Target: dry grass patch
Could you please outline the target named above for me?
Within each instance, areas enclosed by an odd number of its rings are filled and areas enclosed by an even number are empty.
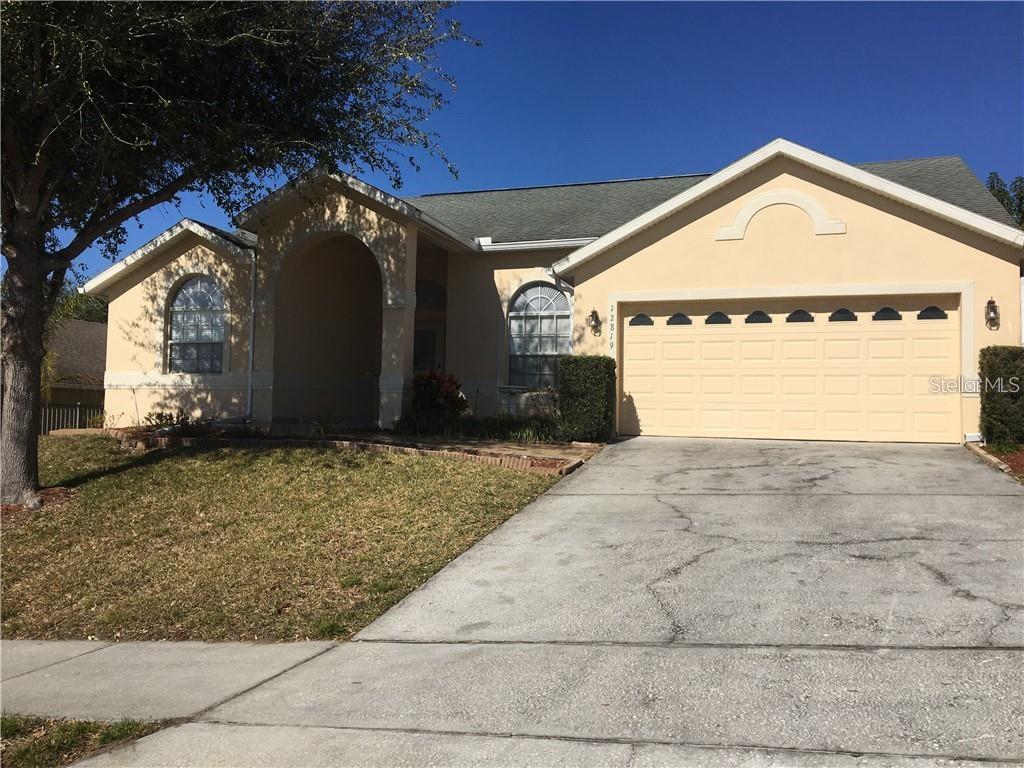
[[[73,720],[59,720],[21,716],[4,716],[0,722],[0,760],[5,768],[54,768],[68,765],[87,756],[96,750],[122,742],[139,738],[153,732],[160,727],[158,723],[143,723],[127,720],[113,723],[105,722]]]
[[[43,509],[5,528],[2,542],[4,594],[2,620],[4,637],[131,639],[274,640],[348,638],[552,484],[554,477],[473,463],[399,455],[304,448],[175,449],[139,455],[123,452],[113,440],[102,438],[42,438],[41,461],[44,483],[77,490],[60,507]]]

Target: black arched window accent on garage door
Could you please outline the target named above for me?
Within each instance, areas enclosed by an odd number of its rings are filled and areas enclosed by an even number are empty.
[[[922,320],[947,319],[948,317],[947,313],[937,306],[931,305],[918,312],[917,319]]]
[[[731,317],[720,311],[716,311],[708,315],[705,320],[705,324],[731,324]]]
[[[840,308],[832,312],[829,318],[829,322],[842,322],[857,321],[857,315],[847,308]]]
[[[875,312],[872,318],[875,321],[892,321],[901,320],[902,318],[901,313],[890,307],[884,307]]]
[[[746,317],[745,323],[750,324],[755,324],[772,323],[772,317],[762,310],[755,310]]]
[[[629,322],[629,326],[652,326],[655,324],[648,314],[640,313],[631,318]]]
[[[691,325],[692,321],[689,316],[683,313],[675,313],[668,319],[667,324],[671,326],[676,325]]]
[[[788,314],[786,321],[788,323],[814,322],[814,317],[810,313],[803,309],[798,309]]]

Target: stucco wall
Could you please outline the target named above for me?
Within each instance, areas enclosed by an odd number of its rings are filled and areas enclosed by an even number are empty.
[[[507,309],[509,301],[520,287],[533,281],[552,282],[545,271],[556,260],[564,256],[568,251],[545,250],[503,253],[449,254],[446,370],[458,376],[475,413],[488,416],[503,407],[508,395],[500,391],[507,382]]]
[[[150,411],[186,411],[207,417],[235,417],[245,415],[248,377],[250,266],[215,251],[198,236],[180,242],[104,291],[111,300],[108,340],[105,406],[110,423],[120,425],[140,423]],[[282,266],[293,256],[300,258],[329,242],[336,252],[360,241],[374,255],[377,280],[364,268],[344,277],[327,274],[318,288],[318,300],[333,302],[343,300],[352,307],[352,315],[362,310],[366,292],[376,293],[383,316],[372,329],[360,326],[360,346],[374,336],[379,353],[376,365],[359,369],[377,367],[381,419],[388,424],[396,415],[411,372],[414,287],[417,231],[371,200],[349,198],[338,184],[309,185],[298,194],[285,195],[243,221],[243,226],[259,236],[259,257],[256,282],[253,413],[257,420],[267,422],[273,419],[276,297]],[[223,375],[165,374],[164,352],[167,302],[176,285],[194,273],[213,276],[224,289],[228,313],[228,338]],[[288,339],[301,347],[308,341],[329,342],[320,329],[315,333],[288,333]],[[345,281],[333,294],[330,290],[331,278]],[[312,403],[320,412],[331,403]],[[290,403],[278,401],[286,410],[294,411]]]
[[[240,263],[193,238],[182,243],[172,251],[152,261],[133,275],[131,280],[123,280],[106,293],[110,300],[107,340],[105,408],[108,424],[122,426],[141,423],[151,411],[175,412],[179,410],[221,417],[240,416],[245,408],[248,343],[249,291],[249,265]],[[166,313],[174,292],[181,283],[196,274],[214,277],[223,290],[228,317],[223,375],[166,374]]]
[[[576,268],[574,318],[578,331],[577,351],[617,355],[616,330],[608,323],[613,295],[634,292],[684,293],[688,292],[764,288],[778,292],[790,287],[801,290],[811,286],[860,285],[885,287],[913,283],[972,283],[974,302],[963,320],[974,328],[972,347],[963,353],[975,365],[980,347],[1021,343],[1019,273],[1020,252],[916,210],[781,158],[753,172]],[[778,204],[760,210],[751,221],[742,240],[715,240],[720,227],[733,224],[744,205],[764,192],[778,189],[795,190],[817,201],[829,217],[846,222],[846,234],[815,234],[808,214],[795,206]],[[964,432],[977,432],[979,398],[963,397]],[[996,331],[985,327],[983,312],[986,299],[993,297],[1001,308],[1002,323]],[[584,318],[593,309],[597,309],[605,325],[599,338],[583,330]]]

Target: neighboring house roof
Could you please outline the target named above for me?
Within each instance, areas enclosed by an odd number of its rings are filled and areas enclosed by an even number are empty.
[[[107,324],[74,319],[68,319],[60,324],[52,333],[48,339],[47,348],[53,359],[53,387],[92,388],[102,388],[105,368]]]
[[[548,186],[436,194],[406,198],[407,202],[443,221],[470,237],[491,236],[494,243],[591,237],[596,238],[637,217],[661,203],[709,178],[713,174],[700,174]],[[1014,225],[1012,218],[958,156],[859,164],[857,168],[1010,226]]]

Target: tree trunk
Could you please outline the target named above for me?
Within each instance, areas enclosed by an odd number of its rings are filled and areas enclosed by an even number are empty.
[[[42,260],[41,248],[30,254],[7,242],[5,249],[8,258],[8,271],[4,278],[5,288],[2,335],[2,419],[0,427],[0,501],[5,504],[22,504],[31,508],[40,504],[37,449],[41,396],[40,391],[43,342],[44,286],[38,265]]]

